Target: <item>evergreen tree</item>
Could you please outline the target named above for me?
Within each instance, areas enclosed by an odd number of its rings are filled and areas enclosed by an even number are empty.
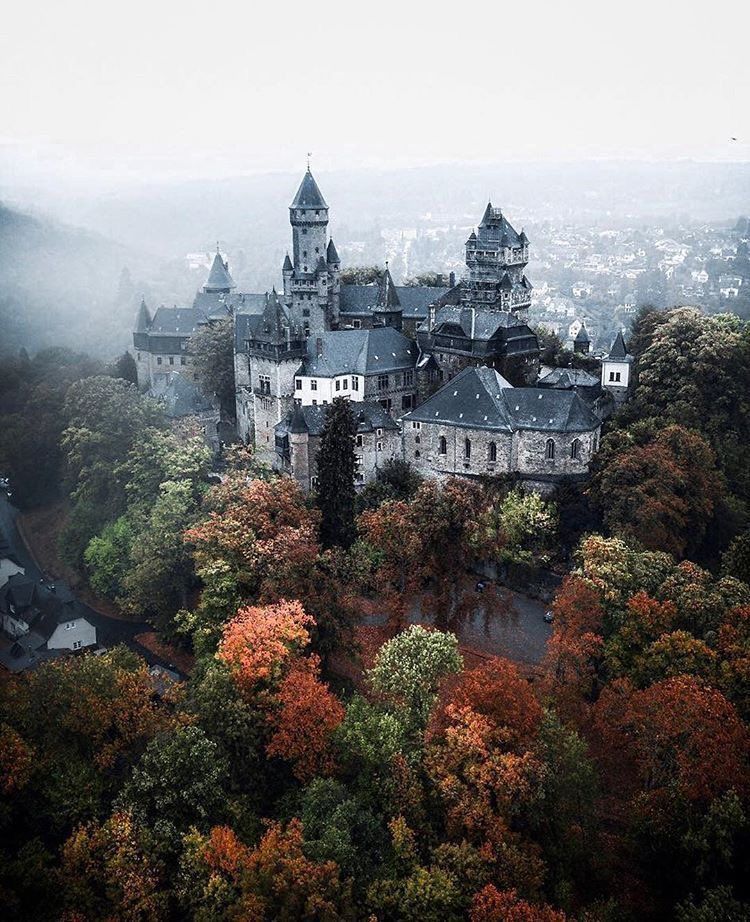
[[[349,547],[355,539],[354,515],[355,511],[355,493],[354,480],[356,465],[354,449],[354,439],[356,432],[356,424],[349,400],[337,397],[328,409],[322,435],[317,464],[318,474],[317,502],[322,513],[321,534],[322,543],[326,546],[339,545]]]

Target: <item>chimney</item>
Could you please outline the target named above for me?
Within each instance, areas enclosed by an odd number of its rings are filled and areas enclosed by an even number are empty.
[[[432,332],[434,328],[435,322],[435,315],[436,309],[434,303],[429,305],[428,310],[428,332]]]
[[[316,340],[316,352],[318,357],[321,357],[323,354],[323,340],[319,336]]]
[[[451,288],[455,287],[456,281],[455,273],[456,272],[452,271],[449,274],[449,287]]]
[[[476,309],[472,305],[471,312],[471,340],[473,341],[475,337],[475,329]]]

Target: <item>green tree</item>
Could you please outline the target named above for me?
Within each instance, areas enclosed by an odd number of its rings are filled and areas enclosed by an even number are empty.
[[[343,398],[336,398],[327,410],[317,460],[318,483],[316,494],[317,502],[322,514],[320,534],[323,545],[329,547],[336,545],[349,547],[355,539],[354,513],[356,494],[354,483],[357,462],[354,450],[354,440],[356,433],[356,423],[350,401]]]
[[[188,351],[192,357],[194,369],[201,389],[209,397],[215,396],[219,399],[222,410],[233,418],[235,413],[234,348],[234,326],[233,319],[229,317],[203,325],[190,337]]]

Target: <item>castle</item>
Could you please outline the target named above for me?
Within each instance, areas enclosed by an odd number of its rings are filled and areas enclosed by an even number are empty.
[[[584,478],[599,441],[603,406],[628,395],[630,360],[621,334],[602,364],[600,379],[578,369],[556,369],[539,378],[539,343],[525,319],[533,287],[525,275],[530,245],[524,232],[517,233],[501,210],[488,203],[478,227],[466,240],[466,274],[446,287],[395,286],[387,265],[376,285],[342,283],[340,258],[328,231],[329,209],[309,167],[289,208],[293,244],[282,265],[283,289],[263,294],[239,293],[218,250],[206,282],[190,309],[159,308],[153,317],[142,303],[133,338],[139,384],[147,388],[190,372],[189,337],[200,326],[230,315],[234,319],[237,435],[254,446],[259,459],[297,480],[305,491],[315,488],[316,460],[327,405],[340,396],[354,402],[359,485],[370,481],[388,459],[402,458],[427,477],[515,475],[542,491],[561,481]],[[585,327],[575,351],[589,351]]]

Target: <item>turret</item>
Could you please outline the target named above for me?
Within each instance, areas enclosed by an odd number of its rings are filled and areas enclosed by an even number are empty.
[[[624,402],[627,397],[630,384],[630,376],[633,357],[629,354],[621,330],[616,337],[608,355],[605,356],[602,362],[601,381],[602,387],[610,392],[618,403]]]
[[[211,292],[228,294],[236,286],[228,270],[228,263],[223,260],[217,244],[217,249],[210,272],[204,287],[204,292]]]
[[[378,298],[373,313],[373,323],[382,326],[391,326],[401,330],[403,315],[401,304],[387,264],[379,285]]]
[[[290,220],[293,230],[293,266],[296,273],[312,273],[319,257],[325,254],[328,218],[328,207],[308,166],[296,195],[290,207]]]
[[[573,349],[574,353],[583,354],[588,354],[590,350],[590,338],[585,325],[585,322],[582,322],[581,326],[576,335],[573,345]]]
[[[291,287],[293,275],[293,266],[288,251],[284,260],[282,271],[283,281],[283,290],[285,299],[291,298]]]

